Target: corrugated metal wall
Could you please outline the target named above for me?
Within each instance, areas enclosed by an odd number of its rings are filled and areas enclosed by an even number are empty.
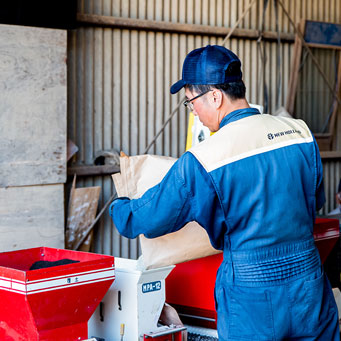
[[[295,109],[296,116],[301,118],[307,122],[309,122],[309,125],[313,132],[320,133],[328,133],[328,122],[333,109],[334,99],[331,92],[325,82],[321,74],[306,51],[303,50],[302,60],[299,73]],[[312,51],[321,68],[332,86],[336,84],[340,50],[330,49],[332,50],[313,48]]]
[[[336,208],[335,203],[335,195],[340,181],[341,175],[340,161],[335,160],[331,160],[323,163],[324,179],[324,184],[326,191],[326,203],[320,213],[326,214],[335,208]]]
[[[101,150],[123,150],[126,154],[133,155],[142,153],[179,101],[180,95],[171,96],[169,92],[170,85],[179,79],[183,60],[188,52],[194,48],[209,44],[222,44],[223,37],[104,27],[81,26],[76,30],[69,32],[68,65],[68,135],[80,148],[76,158],[77,164],[93,164],[95,153]],[[84,14],[93,14],[126,18],[144,19],[177,23],[232,27],[248,6],[249,0],[84,0],[78,0],[78,12]],[[269,112],[273,112],[280,106],[285,104],[293,43],[289,41],[281,42],[280,46],[274,41],[265,41],[262,45],[255,40],[231,38],[226,46],[238,54],[242,61],[248,101],[264,105],[264,83],[266,84]],[[283,0],[283,4],[296,23],[302,18],[315,20],[337,22],[341,22],[341,5],[339,0],[316,1],[312,0],[299,1]],[[106,214],[99,224],[96,235],[95,251],[122,257],[137,258],[139,254],[138,242],[120,237]],[[151,149],[150,153],[178,157],[184,152],[187,126],[187,115],[182,107]],[[108,200],[114,189],[109,175],[100,177],[89,177],[78,181],[78,186],[86,186],[97,185],[102,187],[100,207]],[[257,1],[238,28],[261,30],[262,29],[264,1]],[[264,30],[276,32],[276,9],[270,0],[264,18]],[[339,175],[339,162],[332,162],[327,164],[327,183],[334,186]],[[280,32],[289,33],[294,32],[282,9],[278,7],[278,26]],[[266,57],[263,68],[262,56]]]

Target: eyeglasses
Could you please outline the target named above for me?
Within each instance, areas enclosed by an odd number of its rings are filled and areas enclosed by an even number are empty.
[[[192,98],[193,99],[188,99],[183,102],[184,106],[187,107],[192,111],[193,111],[194,107],[192,102],[196,99],[202,96],[211,91],[213,90],[206,90],[208,91],[203,92],[200,94]]]

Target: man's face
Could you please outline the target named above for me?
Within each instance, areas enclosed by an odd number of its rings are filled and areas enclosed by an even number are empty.
[[[207,127],[213,132],[217,131],[219,128],[219,123],[217,119],[217,113],[215,107],[212,105],[210,105],[211,100],[210,96],[212,96],[212,92],[207,92],[206,94],[192,101],[193,109],[193,114],[199,118],[203,125]],[[194,91],[192,92],[186,88],[185,93],[188,100],[200,94]]]

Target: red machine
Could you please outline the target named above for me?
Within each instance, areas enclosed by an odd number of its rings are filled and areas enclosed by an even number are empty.
[[[314,236],[317,247],[319,251],[322,263],[324,263],[339,237],[339,220],[335,219],[317,218],[315,222],[314,229]]]
[[[191,325],[197,325],[208,328],[216,328],[216,316],[214,298],[214,289],[217,270],[223,259],[222,253],[215,255],[179,264],[175,268],[166,279],[166,301],[174,307],[178,312],[183,321]],[[336,219],[316,219],[314,230],[314,238],[321,257],[321,261],[324,262],[334,246],[339,237],[339,221]]]
[[[82,252],[43,247],[10,252],[0,253],[0,339],[21,341],[34,340],[82,340],[87,339],[87,322],[114,280],[114,257]],[[56,261],[66,258],[80,262],[34,270],[28,270],[35,261]]]

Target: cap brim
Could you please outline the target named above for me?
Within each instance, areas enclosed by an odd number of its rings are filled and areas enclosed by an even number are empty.
[[[171,94],[175,94],[176,93],[183,88],[186,84],[186,82],[181,79],[182,80],[180,80],[172,85],[170,89]]]

